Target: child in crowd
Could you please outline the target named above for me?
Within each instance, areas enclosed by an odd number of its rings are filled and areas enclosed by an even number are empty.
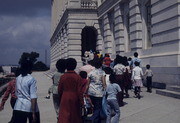
[[[107,97],[107,116],[106,123],[112,123],[119,123],[120,115],[120,110],[117,98],[117,95],[121,90],[120,86],[117,84],[116,83],[115,74],[111,74],[109,78],[110,82],[110,84],[108,84],[106,89]],[[112,111],[114,111],[115,115],[114,114],[113,119],[112,116]],[[111,117],[112,119],[112,122],[111,121]]]
[[[109,67],[105,67],[104,70],[106,74],[105,77],[106,81],[106,85],[110,84],[109,76],[113,73],[113,70]]]
[[[144,85],[142,83],[142,79],[143,73],[142,68],[139,67],[140,63],[136,61],[135,63],[135,67],[132,72],[132,80],[134,84],[135,88],[135,91],[134,92],[137,98],[140,99],[141,98],[140,93],[140,88]]]
[[[82,87],[83,93],[86,93],[87,89],[86,91],[87,87],[87,82],[88,84],[87,76],[87,72],[85,71],[80,71],[79,75],[81,76],[82,80]]]
[[[146,76],[147,89],[148,90],[146,91],[151,93],[152,91],[152,79],[153,73],[151,69],[150,70],[150,66],[148,63],[146,66],[146,70],[144,75]]]
[[[85,116],[89,114],[92,114],[93,108],[92,110],[93,106],[90,98],[86,93],[87,93],[87,90],[88,86],[87,88],[88,84],[87,86],[88,82],[87,77],[87,72],[85,71],[80,71],[79,75],[81,76],[82,80],[82,90],[84,94],[84,102],[85,108],[83,109],[85,109],[83,113],[84,113],[84,117]]]

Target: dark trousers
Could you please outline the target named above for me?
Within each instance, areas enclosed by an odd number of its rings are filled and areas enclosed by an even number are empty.
[[[135,95],[140,94],[140,87],[139,86],[135,86],[135,90],[134,91]]]
[[[152,87],[152,77],[148,77],[146,78],[147,86],[147,91],[151,91]]]
[[[10,102],[12,108],[13,110],[16,102],[16,98],[11,97]],[[9,123],[13,123],[13,113],[11,119],[9,122]]]
[[[13,110],[16,102],[16,98],[14,98],[12,97],[10,101],[10,103]]]
[[[57,115],[57,119],[59,116],[59,108],[60,102],[59,98],[60,98],[58,94],[53,94],[53,102],[55,111]]]
[[[32,117],[32,113],[31,112],[27,112],[15,110],[13,112],[13,122],[11,123],[27,123],[27,119],[29,119],[29,123],[32,123],[33,118]],[[40,116],[39,112],[36,112],[35,116],[36,114],[36,123],[40,123]]]
[[[93,110],[93,114],[91,118],[92,122],[93,123],[101,123],[101,118],[102,104],[102,97],[98,97],[90,96],[90,98],[92,102],[92,103],[94,106]]]

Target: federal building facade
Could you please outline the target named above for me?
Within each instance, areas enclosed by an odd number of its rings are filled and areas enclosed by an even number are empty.
[[[51,70],[54,71],[56,61],[61,58],[67,58],[72,57],[76,59],[78,63],[78,67],[82,65],[82,57],[85,51],[93,50],[91,51],[99,50],[102,54],[109,53],[112,58],[117,54],[133,57],[133,52],[138,52],[139,56],[142,60],[142,67],[145,67],[146,64],[150,64],[154,74],[153,81],[176,85],[180,85],[180,0],[52,0],[52,18],[51,37],[50,41],[51,47]]]

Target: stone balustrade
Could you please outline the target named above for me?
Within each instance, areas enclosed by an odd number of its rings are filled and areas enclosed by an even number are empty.
[[[92,9],[96,9],[97,7],[98,6],[97,1],[85,0],[81,0],[81,8]]]

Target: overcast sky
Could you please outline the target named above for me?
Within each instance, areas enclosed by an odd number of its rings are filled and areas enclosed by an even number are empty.
[[[50,38],[51,8],[51,0],[0,0],[0,65],[6,65],[13,64],[17,65],[20,57],[23,52],[29,52],[34,51],[40,53],[40,57],[38,60],[45,62],[45,50],[49,51],[48,52],[48,65],[49,63],[49,53],[50,41],[49,43]]]

